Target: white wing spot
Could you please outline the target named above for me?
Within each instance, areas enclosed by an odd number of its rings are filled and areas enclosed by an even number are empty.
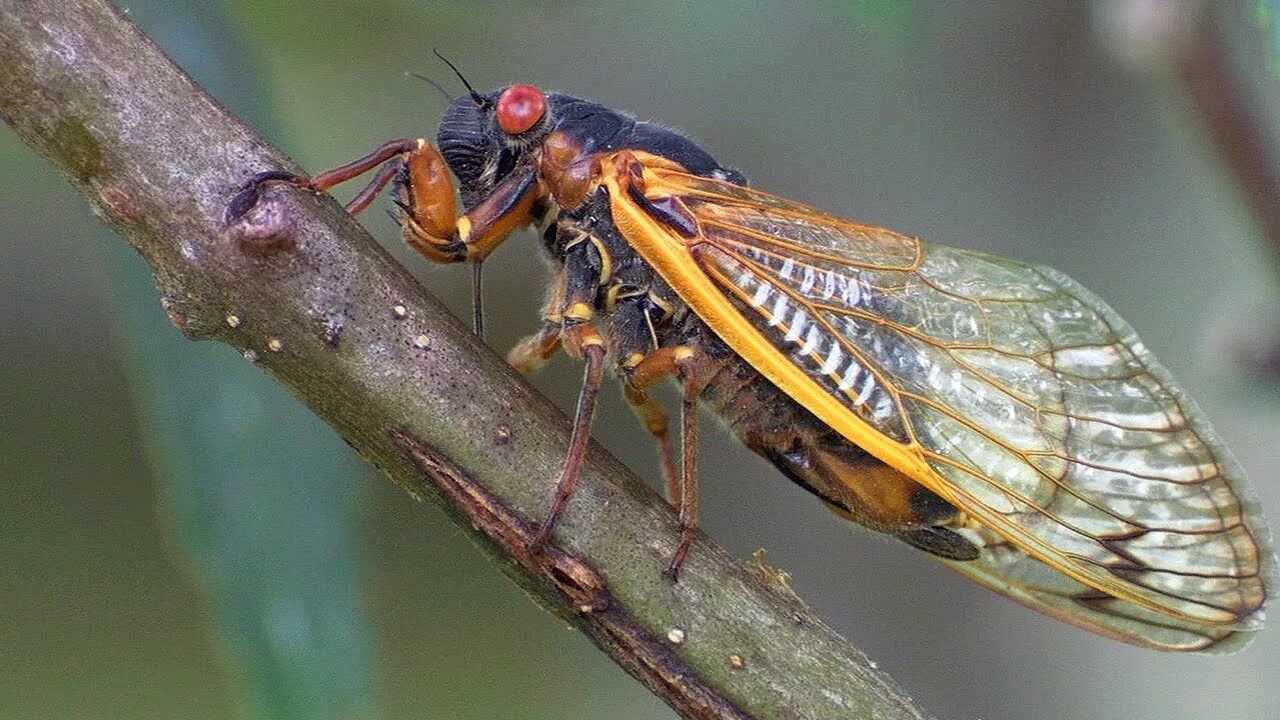
[[[807,321],[807,312],[802,308],[797,308],[793,314],[790,327],[783,340],[789,342],[794,342],[798,340],[803,331],[803,328]]]
[[[802,356],[806,356],[812,353],[816,348],[820,339],[820,332],[818,326],[814,323],[810,328],[799,354]]]
[[[780,293],[774,304],[770,312],[771,314],[768,325],[771,327],[778,325],[782,320],[787,307],[788,296],[784,293]]]
[[[829,271],[824,274],[823,300],[829,300],[834,296],[836,289],[835,274],[833,271]]]
[[[875,386],[875,380],[873,374],[868,373],[859,394],[855,399],[853,403],[854,407],[859,407],[866,402]]]
[[[831,375],[836,371],[842,358],[843,351],[839,342],[833,343],[831,352],[822,367],[821,372],[826,375]]]
[[[761,307],[770,295],[772,286],[767,282],[760,282],[750,302],[753,307]]]
[[[939,385],[938,381],[941,375],[941,370],[940,366],[934,364],[929,366],[926,376],[926,384],[933,388],[938,389]]]
[[[783,279],[790,280],[792,274],[794,269],[795,261],[791,258],[787,258],[784,262],[779,272],[779,276]]]
[[[846,305],[852,306],[857,305],[861,298],[860,282],[855,278],[851,278],[842,276],[842,299]]]
[[[807,295],[812,289],[816,281],[816,273],[812,267],[806,267],[803,274],[802,282],[800,288],[800,293]]]
[[[852,387],[861,369],[855,358],[851,360],[837,388],[841,391],[847,391]]]

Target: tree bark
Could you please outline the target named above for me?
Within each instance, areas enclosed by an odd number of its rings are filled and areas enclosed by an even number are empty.
[[[273,376],[340,432],[356,450],[414,496],[446,507],[502,569],[542,604],[577,627],[686,718],[926,718],[888,677],[824,624],[767,567],[738,562],[705,537],[699,538],[677,584],[661,574],[680,537],[673,513],[664,501],[598,447],[592,447],[578,488],[546,552],[530,551],[531,531],[548,506],[569,437],[565,418],[463,327],[331,199],[284,186],[271,187],[247,217],[228,228],[223,213],[238,188],[256,171],[299,168],[220,107],[114,7],[98,0],[0,1],[0,114],[26,142],[57,165],[89,200],[97,216],[127,239],[152,267],[165,309],[187,337],[226,342]]]

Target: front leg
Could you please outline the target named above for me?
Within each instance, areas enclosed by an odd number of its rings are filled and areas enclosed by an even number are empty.
[[[229,204],[225,212],[225,219],[229,224],[240,217],[256,204],[260,198],[262,188],[269,183],[282,182],[309,189],[316,193],[325,192],[337,185],[355,178],[381,166],[380,170],[346,207],[348,213],[354,216],[366,208],[371,201],[405,165],[406,157],[422,146],[427,145],[425,140],[404,138],[386,142],[370,154],[334,169],[313,176],[299,175],[284,171],[267,171],[254,175],[236,195]],[[450,198],[453,189],[449,186]]]
[[[483,260],[507,238],[512,231],[533,222],[532,210],[542,194],[534,167],[526,165],[517,168],[493,188],[484,200],[459,217],[454,217],[453,189],[442,159],[430,145],[425,145],[420,154],[409,159],[397,188],[397,202],[403,215],[403,237],[408,245],[433,262],[446,263]],[[448,183],[448,199],[446,203],[440,189],[441,183]]]
[[[460,217],[456,217],[455,193],[445,162],[434,148],[424,142],[408,155],[398,173],[399,179],[396,188],[396,203],[401,209],[402,237],[408,245],[429,260],[436,263],[472,262],[473,326],[475,334],[483,339],[482,261],[517,228],[529,224],[533,218],[531,213],[543,191],[531,166],[518,167],[493,189],[485,199]]]
[[[444,159],[426,140],[404,138],[385,143],[373,152],[350,163],[312,177],[281,171],[270,171],[256,174],[227,206],[226,219],[231,222],[244,214],[259,200],[263,186],[280,181],[321,193],[378,168],[377,173],[346,207],[352,216],[364,210],[387,184],[398,177],[396,204],[401,208],[404,240],[428,260],[439,263],[483,260],[515,229],[533,222],[532,212],[537,202],[545,193],[538,181],[536,169],[531,165],[518,166],[491,190],[485,200],[458,216],[455,187]]]
[[[310,177],[279,171],[268,171],[254,176],[229,204],[225,216],[228,224],[243,215],[258,201],[263,185],[282,181],[320,193],[377,168],[373,178],[345,208],[353,216],[366,208],[392,179],[397,179],[395,203],[399,206],[403,240],[430,261],[438,263],[475,262],[473,278],[474,326],[476,334],[483,337],[480,263],[517,228],[529,224],[538,201],[545,193],[535,168],[528,164],[517,167],[492,189],[483,201],[459,217],[457,213],[456,194],[447,164],[437,150],[423,139],[400,139],[386,143],[370,154],[338,168]]]

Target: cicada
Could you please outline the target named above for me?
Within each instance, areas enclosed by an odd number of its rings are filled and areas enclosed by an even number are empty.
[[[586,100],[519,83],[485,95],[469,88],[445,111],[434,146],[422,139],[394,140],[355,162],[311,178],[270,171],[255,177],[228,210],[236,216],[253,203],[263,183],[285,181],[321,192],[376,168],[372,181],[347,207],[354,215],[391,183],[406,242],[433,263],[481,262],[517,228],[536,226],[553,274],[540,329],[510,351],[510,364],[528,374],[562,349],[586,363],[570,448],[538,540],[545,542],[575,486],[606,365],[619,375],[626,397],[659,445],[667,492],[684,532],[668,568],[673,577],[689,552],[697,524],[697,407],[713,409],[744,444],[842,516],[932,554],[953,569],[1036,610],[1114,639],[1164,650],[1233,651],[1259,629],[1276,566],[1263,519],[1244,488],[1241,469],[1200,411],[1117,312],[1073,280],[1049,268],[925,242],[887,229],[856,223],[750,187],[745,177],[678,133]],[[670,378],[681,389],[679,452],[653,387]]]

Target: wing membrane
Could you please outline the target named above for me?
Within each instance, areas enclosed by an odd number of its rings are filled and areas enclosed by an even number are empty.
[[[1265,529],[1254,505],[1241,492],[1242,471],[1196,408],[1123,320],[1097,297],[1059,272],[974,252],[932,245],[883,229],[859,225],[747,188],[662,168],[645,168],[646,195],[676,197],[697,220],[700,234],[690,241],[655,225],[635,233],[641,218],[623,219],[624,233],[704,321],[759,370],[843,434],[952,502],[975,522],[969,532],[985,550],[978,562],[948,564],[1034,608],[1104,634],[1168,649],[1205,649],[1241,630],[1257,629],[1273,563]],[[615,200],[615,219],[638,210]]]

